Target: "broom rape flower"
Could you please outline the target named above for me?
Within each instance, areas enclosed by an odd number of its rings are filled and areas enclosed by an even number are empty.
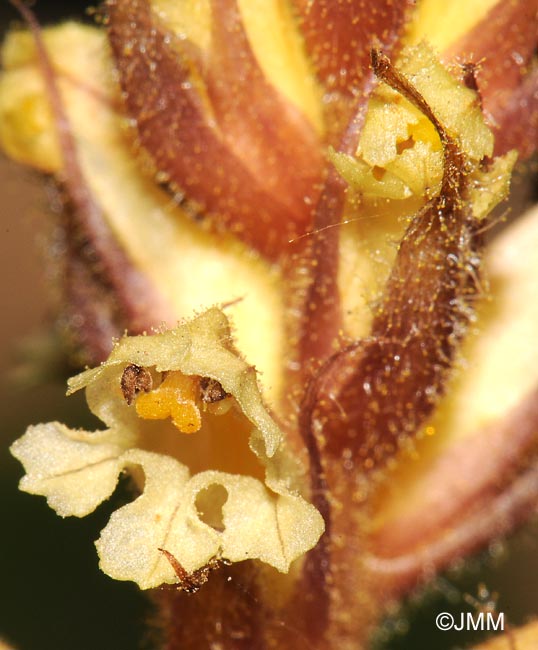
[[[530,212],[491,237],[492,211],[508,194],[515,159],[532,156],[538,141],[538,6],[535,0],[440,2],[303,0],[259,4],[245,0],[108,0],[100,11],[100,28],[68,23],[42,31],[23,6],[30,32],[12,31],[4,42],[0,100],[0,144],[8,156],[56,176],[64,203],[61,324],[78,362],[98,366],[70,379],[69,392],[85,388],[90,408],[108,428],[91,434],[53,423],[33,426],[11,449],[27,469],[20,488],[44,496],[59,514],[85,516],[113,492],[120,472],[127,471],[139,496],[113,514],[97,543],[102,569],[114,578],[136,581],[143,589],[174,582],[180,589],[157,592],[165,648],[364,648],[386,605],[527,519],[538,502],[538,344],[535,324],[538,318],[538,212]],[[532,647],[535,629],[517,631],[518,650]]]

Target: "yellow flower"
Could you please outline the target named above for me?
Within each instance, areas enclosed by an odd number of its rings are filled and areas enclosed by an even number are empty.
[[[213,309],[167,333],[122,339],[104,364],[72,381],[87,388],[90,407],[111,429],[101,434],[74,433],[57,424],[37,425],[13,446],[29,472],[21,487],[45,495],[61,514],[85,514],[110,494],[123,467],[143,466],[146,479],[143,495],[114,515],[98,543],[102,566],[112,575],[149,587],[174,580],[191,592],[210,577],[196,604],[180,595],[168,596],[167,644],[172,649],[207,644],[230,649],[237,633],[251,645],[362,648],[385,603],[525,519],[538,498],[535,470],[522,462],[535,444],[538,349],[535,343],[537,218],[531,213],[496,239],[481,262],[492,209],[506,196],[514,160],[535,150],[538,124],[537,7],[527,2],[454,2],[440,22],[440,2],[425,0],[414,15],[408,2],[355,3],[325,0],[263,3],[226,0],[108,0],[100,29],[67,24],[41,32],[9,34],[3,53],[5,71],[0,81],[0,142],[8,155],[55,175],[63,185],[66,206],[65,311],[71,318],[70,336],[85,361],[104,361],[114,336],[143,333],[218,303],[229,313],[244,363],[215,331],[228,326],[221,311]],[[250,446],[266,468],[265,487],[243,452],[231,471],[213,468],[194,452],[202,441],[219,468],[227,453],[217,440],[230,434],[230,414],[222,415],[208,441],[200,390],[207,377],[234,400],[232,411],[255,427]],[[317,542],[322,514],[326,531],[317,545],[283,577],[253,562],[217,571],[218,560],[260,559],[283,571]],[[261,372],[263,396],[286,434],[286,448],[251,379],[248,391],[237,378],[254,365]],[[212,342],[192,350],[192,365],[185,365],[180,339],[188,329],[192,344],[208,335]],[[197,499],[214,484],[227,490],[226,505],[216,491],[207,498],[210,521],[203,521]],[[238,576],[246,589],[230,591],[226,579]],[[226,363],[242,367],[231,384]],[[261,595],[254,605],[247,599],[250,588]],[[50,474],[42,450],[54,460]],[[440,49],[443,63],[424,37]],[[246,619],[256,610],[256,625]]]
[[[26,466],[27,474],[20,485],[25,491],[47,496],[49,504],[62,516],[86,516],[114,492],[120,471],[143,472],[143,495],[116,512],[97,543],[102,569],[116,579],[136,581],[143,589],[178,581],[173,568],[159,550],[170,552],[189,574],[206,566],[213,557],[232,562],[256,558],[286,572],[291,562],[315,544],[324,528],[320,515],[292,490],[298,479],[282,448],[282,435],[262,404],[253,369],[240,359],[231,344],[227,320],[223,313],[213,308],[193,320],[165,333],[122,339],[106,362],[99,367],[85,372],[70,380],[70,393],[86,387],[90,409],[110,427],[97,433],[84,432],[53,423],[34,426],[12,446],[12,453]],[[178,455],[190,456],[206,454],[207,469],[190,476],[189,466],[167,456],[136,448],[140,444],[154,448],[167,439]],[[199,384],[202,377],[216,383],[233,412],[221,414],[210,396],[205,399]],[[197,425],[196,444],[189,447],[172,439],[190,431],[185,426],[185,416],[201,407],[205,407]],[[244,461],[247,432],[249,446],[266,470],[266,489],[258,479],[248,475],[252,462]],[[172,423],[156,427],[152,420],[166,421],[171,409],[162,409],[164,386],[175,378],[170,402],[176,410]],[[222,512],[208,510],[199,499],[209,503],[223,495]],[[190,379],[196,391],[185,390],[186,382],[178,383],[177,378]],[[223,457],[215,459],[212,447],[219,448]],[[165,373],[160,386],[152,385]],[[234,473],[218,468],[233,467]],[[226,414],[224,425],[217,421]],[[226,436],[225,441],[214,440],[219,436]]]

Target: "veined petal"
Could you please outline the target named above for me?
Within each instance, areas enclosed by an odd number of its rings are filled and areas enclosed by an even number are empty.
[[[205,565],[217,552],[218,548],[211,530],[185,536],[185,522],[181,521],[173,527],[172,520],[178,511],[187,509],[183,504],[185,487],[190,477],[188,468],[172,458],[133,448],[122,456],[123,466],[134,466],[142,469],[144,476],[144,492],[131,503],[114,512],[96,543],[100,559],[100,567],[107,575],[120,580],[134,580],[142,588],[150,588],[166,582],[171,583],[177,580],[170,564],[158,549],[163,547],[172,552],[177,552],[176,546],[181,546],[181,554],[176,556],[190,569]],[[183,520],[190,514],[192,519],[191,529],[203,526],[193,503],[188,513],[183,511]],[[172,539],[174,548],[170,547]],[[179,540],[174,537],[180,535]]]
[[[143,471],[142,494],[132,503],[115,512],[97,544],[103,570],[114,578],[136,581],[143,589],[181,580],[170,558],[187,574],[206,569],[214,558],[234,562],[256,558],[286,573],[290,563],[314,545],[323,531],[323,521],[317,510],[300,496],[295,486],[298,469],[283,447],[282,434],[263,405],[254,369],[242,360],[232,344],[229,323],[221,311],[212,309],[173,330],[150,336],[126,337],[117,343],[109,359],[97,368],[83,372],[68,383],[70,392],[86,387],[89,407],[111,428],[94,434],[74,431],[57,424],[42,425],[30,429],[11,449],[28,470],[20,488],[47,496],[50,504],[62,514],[84,516],[113,492],[120,471],[125,468],[139,478],[138,467]],[[149,419],[165,419],[168,412],[162,412],[158,386],[153,392],[153,375],[178,372],[200,389],[202,377],[219,384],[219,394],[214,400],[230,399],[238,417],[222,421],[240,427],[239,420],[246,418],[250,426],[250,449],[266,469],[265,485],[255,477],[212,470],[202,471],[192,476],[188,466],[171,457],[136,448],[145,439],[144,424]],[[225,491],[225,502],[209,515],[223,521],[217,527],[206,521],[197,501],[204,492],[217,488]],[[151,412],[151,405],[141,412],[132,404],[140,392],[145,392],[158,408],[156,414]],[[149,422],[149,438],[159,436],[159,431]],[[183,399],[178,392],[175,397],[177,408],[182,409]],[[218,432],[232,439],[234,431]]]
[[[12,445],[11,452],[25,467],[27,474],[20,482],[20,489],[30,493],[46,496],[50,506],[61,516],[75,516],[82,517],[94,511],[97,506],[111,495],[116,486],[121,465],[120,455],[132,442],[132,436],[112,431],[107,431],[91,433],[72,430],[59,423],[49,423],[30,427],[25,435]]]

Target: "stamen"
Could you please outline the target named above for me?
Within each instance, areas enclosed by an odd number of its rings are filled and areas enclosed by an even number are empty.
[[[136,401],[136,412],[142,419],[165,419],[170,416],[174,425],[183,433],[193,433],[199,431],[201,427],[201,414],[196,402],[199,394],[199,379],[176,372],[169,372],[159,387],[152,391],[139,396]]]

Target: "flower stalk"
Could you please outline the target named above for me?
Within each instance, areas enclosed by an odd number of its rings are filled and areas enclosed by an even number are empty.
[[[494,342],[488,331],[492,318],[482,306],[486,284],[483,257],[491,269],[509,247],[536,228],[525,220],[525,235],[502,235],[490,255],[485,248],[493,208],[506,197],[515,159],[535,151],[537,115],[537,8],[526,2],[498,3],[443,52],[443,59],[462,63],[446,67],[428,44],[406,46],[414,11],[407,2],[381,3],[374,12],[366,3],[292,2],[292,12],[274,3],[275,22],[293,35],[269,62],[255,37],[269,43],[243,1],[211,0],[174,10],[166,0],[108,0],[102,11],[108,46],[99,32],[79,36],[102,47],[99,93],[92,91],[47,48],[47,37],[62,48],[63,31],[43,34],[24,6],[35,44],[15,40],[2,82],[8,90],[0,109],[9,119],[21,106],[9,76],[21,74],[29,94],[37,60],[48,98],[62,166],[48,169],[61,177],[66,199],[65,307],[78,317],[77,344],[86,357],[104,363],[70,380],[70,391],[86,388],[89,407],[108,426],[103,432],[79,432],[54,422],[33,427],[11,448],[27,469],[21,488],[46,497],[59,514],[84,516],[112,493],[121,472],[128,472],[140,495],[113,515],[97,544],[102,569],[114,578],[135,581],[144,589],[176,584],[155,596],[163,614],[164,647],[364,649],[387,601],[402,597],[424,580],[526,520],[538,498],[534,458],[538,375],[516,372],[513,401],[488,417],[489,402],[461,383],[461,354],[479,326],[489,355]],[[14,128],[0,139],[13,156],[36,163],[24,134]],[[421,450],[432,432],[447,445],[404,476],[415,449]],[[450,421],[461,411],[449,402],[463,394],[473,406],[461,439]],[[506,309],[514,321],[533,322],[530,306]],[[285,83],[272,74],[279,56],[291,70]],[[395,477],[407,486],[403,503],[390,492]],[[524,286],[514,268],[503,269],[509,287]],[[494,374],[498,381],[512,362],[505,356]],[[110,352],[112,336],[128,332]],[[493,288],[501,313],[504,296]],[[260,392],[254,365],[263,372]],[[511,36],[497,48],[509,24]]]

